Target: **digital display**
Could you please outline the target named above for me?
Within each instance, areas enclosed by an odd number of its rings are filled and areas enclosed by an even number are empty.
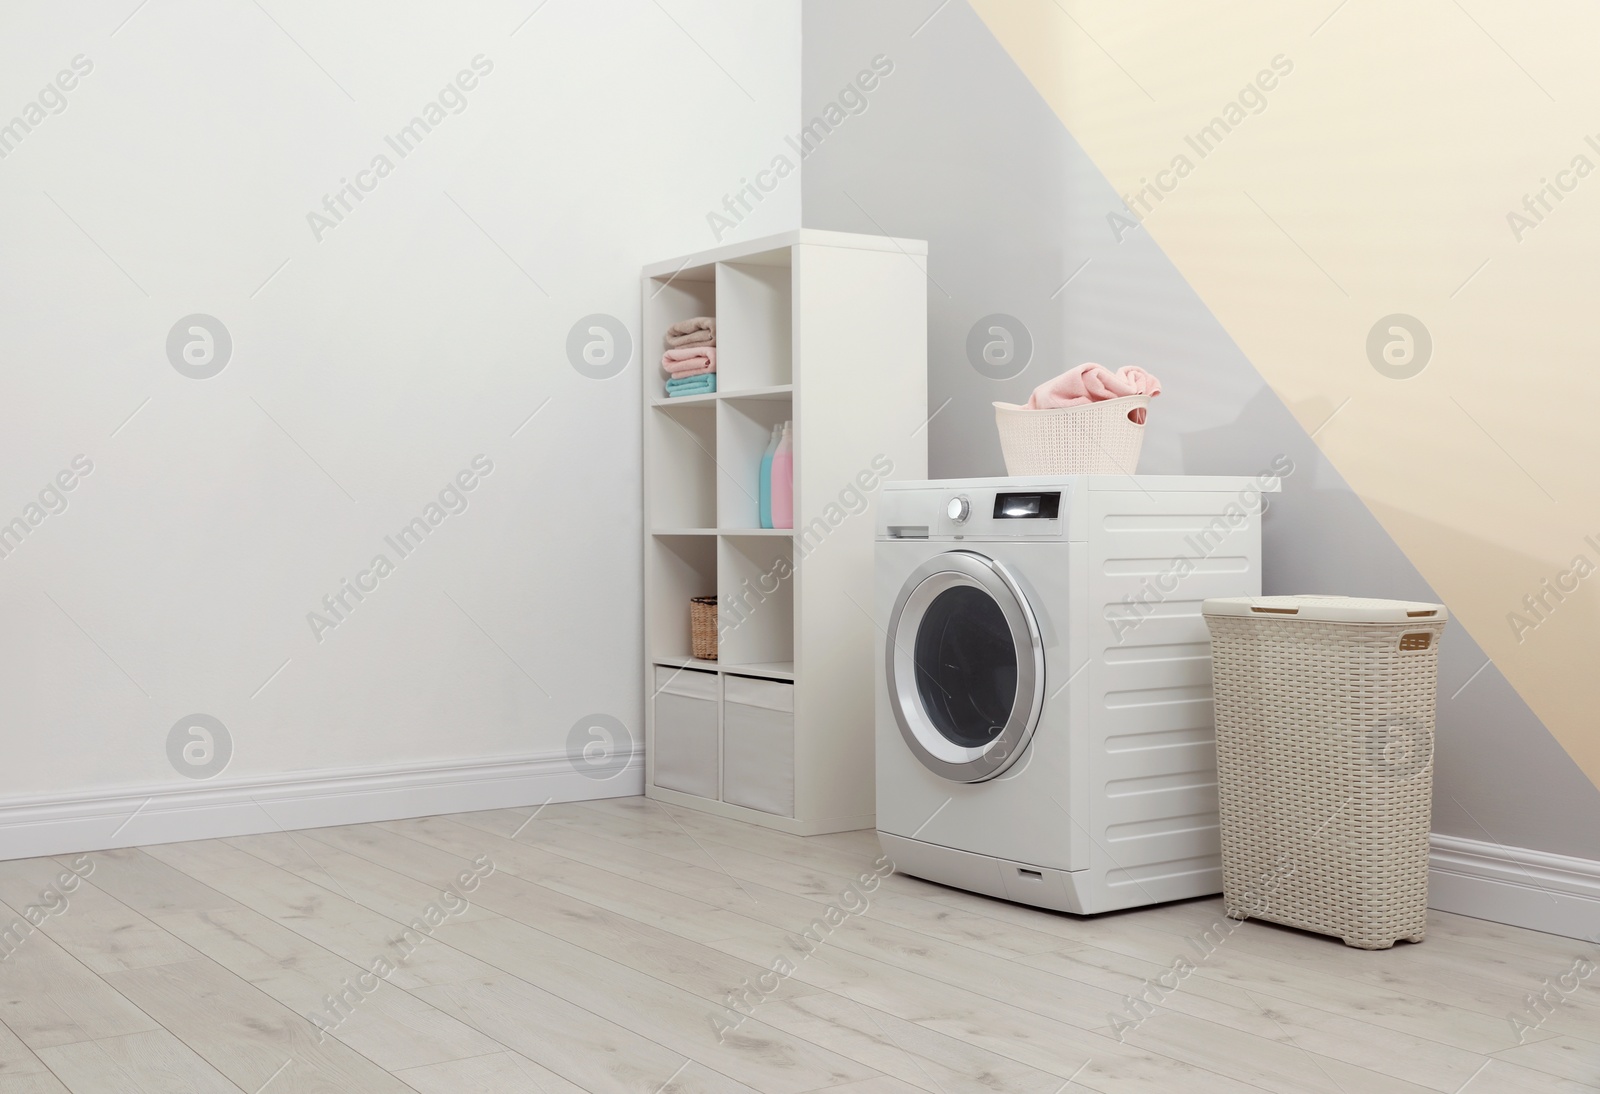
[[[1060,492],[1037,492],[1033,493],[1000,493],[995,496],[994,519],[1057,519],[1059,515]]]

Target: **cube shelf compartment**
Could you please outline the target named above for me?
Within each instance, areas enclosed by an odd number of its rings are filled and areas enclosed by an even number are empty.
[[[724,356],[731,362],[730,390],[790,385],[792,381],[791,276],[789,253],[782,249],[738,262],[719,262],[716,267],[715,290],[724,315],[718,321],[719,374]]]
[[[720,536],[718,559],[719,660],[733,667],[772,662],[794,662],[794,542],[792,536],[751,536],[734,533]]]
[[[871,606],[876,482],[926,477],[926,243],[804,229],[653,265],[642,272],[642,338],[648,363],[670,324],[704,314],[717,317],[717,393],[667,399],[660,370],[646,367],[643,421],[646,679],[654,682],[646,701],[647,795],[803,835],[873,826],[874,624],[860,606]],[[795,529],[761,529],[758,518],[758,467],[774,425],[793,421]],[[719,655],[715,662],[693,658],[689,636],[689,598],[715,592],[719,598]],[[873,505],[834,528],[822,514],[839,511],[841,492],[859,490],[865,475]],[[715,707],[717,736],[711,748],[708,711]]]
[[[717,490],[718,525],[725,528],[759,530],[759,467],[775,427],[793,419],[792,397],[786,395],[780,398],[752,398],[724,397],[718,406],[717,437],[719,448]]]
[[[675,472],[658,480],[653,491],[652,519],[655,526],[690,528],[716,527],[718,522],[717,469],[717,408],[715,403],[692,402],[688,405],[666,406],[646,412],[644,447]]]
[[[678,613],[646,613],[646,644],[656,657],[673,659],[677,662],[692,660],[689,605],[692,598],[717,594],[717,541],[714,534],[675,533],[655,534],[645,546],[645,583],[665,601],[681,603],[682,611]]]

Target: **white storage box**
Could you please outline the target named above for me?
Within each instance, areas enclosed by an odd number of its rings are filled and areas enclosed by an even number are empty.
[[[1320,596],[1205,599],[1202,608],[1211,636],[1225,902],[1229,916],[1259,918],[1341,938],[1354,948],[1386,949],[1399,939],[1421,941],[1425,933],[1438,645],[1448,614],[1439,604]]]
[[[664,788],[711,798],[718,797],[718,676],[713,672],[657,666],[655,670],[654,725],[654,785]]]
[[[786,817],[794,816],[794,686],[789,683],[729,675],[724,678],[725,696],[724,721],[724,801]]]

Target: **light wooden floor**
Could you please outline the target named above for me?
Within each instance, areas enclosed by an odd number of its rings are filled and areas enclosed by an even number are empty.
[[[872,833],[800,839],[634,798],[446,817],[95,853],[89,878],[0,964],[0,1092],[260,1091],[605,1092],[833,1091],[837,1094],[1143,1092],[1593,1091],[1600,1088],[1600,974],[1587,980],[1520,1046],[1508,1016],[1597,946],[1438,913],[1425,943],[1372,954],[1268,925],[1244,923],[1202,961],[1194,942],[1221,919],[1220,901],[1206,900],[1085,920],[1024,909],[894,875],[863,899],[846,889],[879,855]],[[73,857],[0,863],[0,896],[8,915],[60,903],[41,897]],[[1183,957],[1197,968],[1120,1042],[1111,1029],[1127,998]],[[746,991],[754,1013],[720,1043],[713,1023],[733,991]],[[404,961],[390,941],[434,904],[430,936]],[[463,901],[440,895],[477,861],[487,875]],[[824,940],[804,958],[796,938],[816,920]],[[359,978],[382,954],[397,962],[386,980]],[[784,958],[793,975],[758,980]],[[329,995],[354,1000],[329,1017]],[[337,1028],[324,1040],[310,1014]]]

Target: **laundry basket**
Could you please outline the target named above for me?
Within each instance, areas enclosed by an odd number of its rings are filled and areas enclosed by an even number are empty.
[[[1150,395],[1134,395],[1074,407],[1035,409],[995,401],[996,420],[1007,471],[1009,476],[1135,473],[1143,440]]]
[[[1234,918],[1254,917],[1341,938],[1352,947],[1383,950],[1399,939],[1420,942],[1425,933],[1438,645],[1448,614],[1439,604],[1323,596],[1206,599],[1201,607],[1211,635],[1223,872],[1227,913]]]

